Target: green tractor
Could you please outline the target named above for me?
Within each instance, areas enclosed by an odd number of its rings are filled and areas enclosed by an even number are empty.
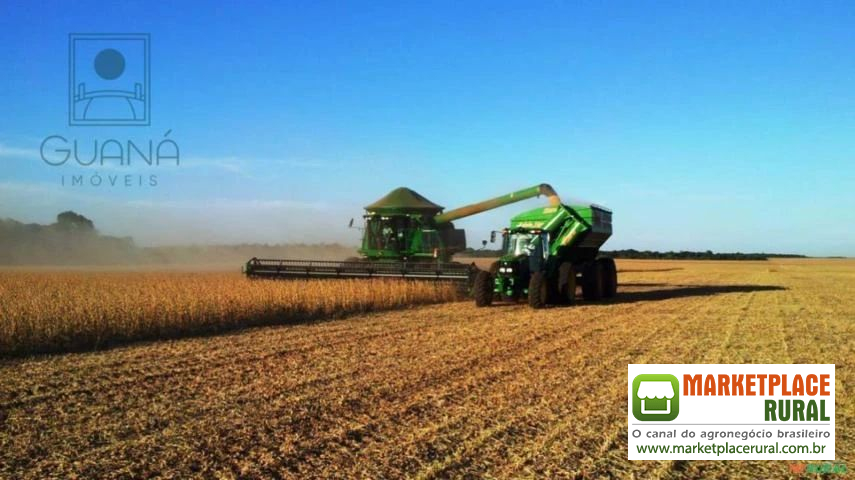
[[[509,228],[503,230],[503,256],[486,271],[479,271],[475,276],[473,290],[476,306],[490,306],[495,299],[514,302],[525,297],[532,308],[541,308],[550,304],[573,304],[576,300],[577,285],[581,284],[583,299],[594,301],[615,296],[617,288],[617,270],[612,258],[598,258],[599,249],[612,234],[611,210],[593,204],[575,205],[558,204],[525,212],[513,217]],[[496,241],[496,232],[491,232],[491,241]]]

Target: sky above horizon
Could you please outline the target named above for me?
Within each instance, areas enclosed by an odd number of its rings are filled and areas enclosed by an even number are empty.
[[[4,2],[0,23],[0,86],[0,217],[49,224],[60,211],[72,209],[94,220],[101,233],[134,237],[138,244],[337,242],[356,245],[360,233],[346,225],[365,206],[398,186],[407,186],[450,209],[543,182],[552,184],[563,197],[590,200],[613,209],[615,232],[605,249],[750,251],[855,256],[855,5],[850,2],[422,2],[231,3],[215,7],[204,3]],[[69,126],[69,33],[146,33],[150,34],[150,126]],[[43,140],[58,134],[91,158],[94,141],[158,145],[166,137],[180,145],[180,165],[149,166],[137,160],[127,167],[108,159],[104,165],[47,165],[40,155]],[[474,248],[516,213],[544,202],[541,198],[458,221]],[[84,185],[71,185],[76,174],[84,178]]]

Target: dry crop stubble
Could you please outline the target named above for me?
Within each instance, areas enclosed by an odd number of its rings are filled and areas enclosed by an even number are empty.
[[[763,478],[787,476],[788,462],[630,462],[626,460],[626,363],[796,362],[837,364],[837,460],[853,463],[855,406],[851,398],[855,332],[851,320],[855,314],[855,263],[846,261],[774,261],[768,262],[618,262],[624,287],[615,302],[533,311],[522,305],[477,309],[468,301],[362,315],[326,322],[262,328],[216,336],[131,345],[107,351],[12,360],[0,364],[0,477],[42,478],[47,477],[191,476],[316,478],[337,477],[512,477]]]

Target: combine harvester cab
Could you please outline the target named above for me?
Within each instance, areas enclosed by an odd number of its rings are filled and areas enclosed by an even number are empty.
[[[573,205],[559,204],[524,212],[512,218],[510,227],[503,230],[503,256],[491,266],[490,272],[477,272],[473,287],[476,306],[488,306],[496,299],[514,302],[524,297],[532,308],[541,308],[549,304],[573,304],[576,300],[577,285],[581,283],[583,297],[588,301],[615,297],[618,283],[616,266],[612,258],[598,258],[599,249],[612,234],[611,210],[592,204]]]
[[[404,278],[422,280],[452,281],[471,286],[479,270],[474,264],[464,264],[452,261],[452,256],[466,248],[465,231],[454,227],[452,221],[523,200],[543,195],[549,197],[551,204],[558,205],[557,197],[549,185],[543,184],[448,211],[414,191],[403,187],[396,189],[365,208],[363,235],[358,257],[342,261],[330,261],[252,258],[244,265],[244,272],[250,278]]]

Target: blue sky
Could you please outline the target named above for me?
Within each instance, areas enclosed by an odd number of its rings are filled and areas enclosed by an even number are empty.
[[[449,208],[542,182],[551,183],[564,197],[589,199],[614,209],[615,234],[606,248],[797,252],[815,255],[855,255],[855,4],[843,2],[566,2],[292,3],[277,5],[233,2],[217,8],[202,2],[141,3],[59,3],[5,2],[0,20],[0,105],[0,216],[45,223],[68,207],[92,217],[104,233],[135,236],[139,244],[356,241],[359,233],[345,226],[364,206],[397,186],[408,186]],[[147,127],[68,127],[68,34],[143,31],[151,35],[151,125]],[[181,166],[96,168],[75,166],[49,167],[39,157],[43,138],[54,133],[90,146],[93,140],[160,141],[167,130],[181,148]],[[157,187],[62,186],[62,176],[104,174],[158,175]],[[459,221],[473,246],[518,211],[538,201]]]

